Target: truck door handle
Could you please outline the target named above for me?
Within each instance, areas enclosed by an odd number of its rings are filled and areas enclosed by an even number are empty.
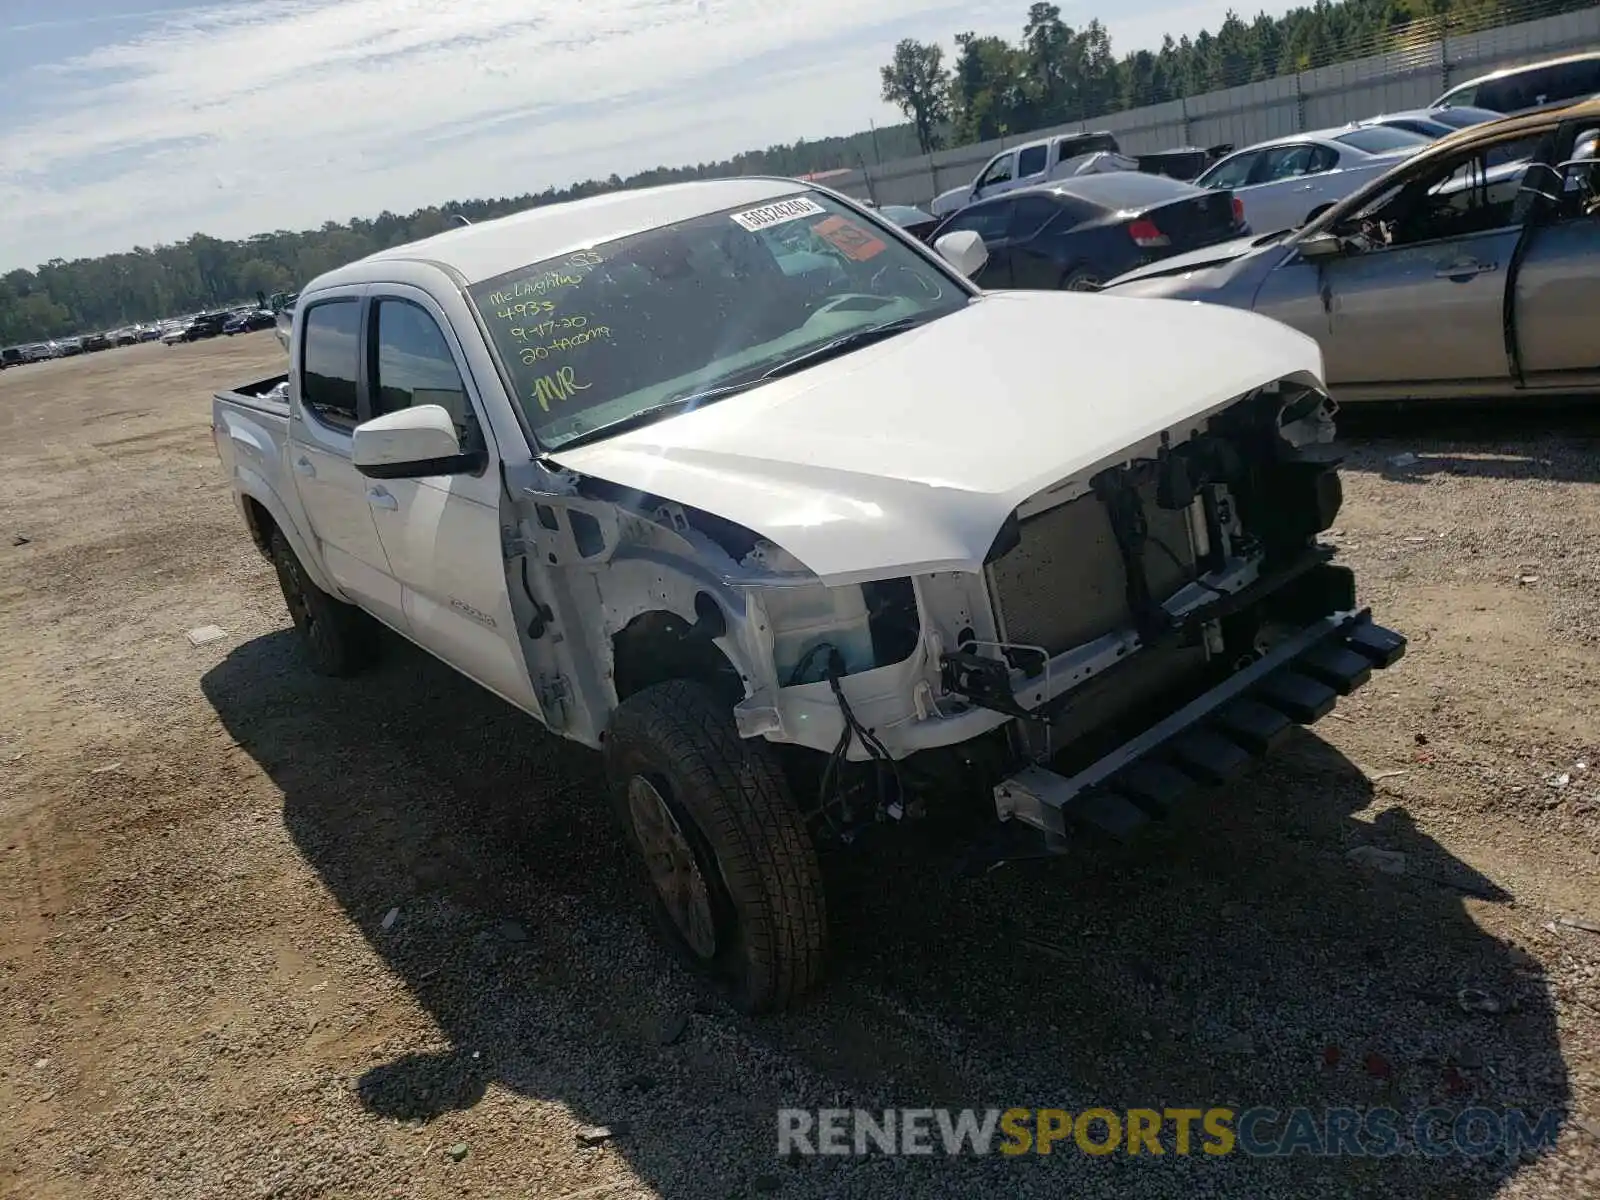
[[[1493,262],[1481,263],[1469,259],[1453,263],[1436,271],[1435,278],[1464,282],[1482,273],[1489,273],[1498,269],[1498,264]]]
[[[369,503],[373,508],[392,511],[398,509],[398,500],[386,489],[380,486],[368,489],[366,496]]]
[[[314,464],[308,458],[301,456],[295,460],[294,467],[295,471],[299,474],[308,477],[315,477],[316,471]]]

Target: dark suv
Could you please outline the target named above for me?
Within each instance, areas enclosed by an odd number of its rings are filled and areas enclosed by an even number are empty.
[[[1600,51],[1591,53],[1504,69],[1452,88],[1430,106],[1434,108],[1471,106],[1509,115],[1587,98],[1600,93]]]
[[[204,313],[193,318],[185,332],[185,340],[192,341],[219,336],[223,331],[230,314],[224,313]]]

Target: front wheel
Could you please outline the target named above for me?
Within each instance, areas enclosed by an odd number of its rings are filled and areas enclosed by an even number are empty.
[[[685,965],[717,986],[742,1011],[753,1014],[790,1008],[821,979],[825,943],[825,906],[819,866],[804,822],[769,743],[739,738],[727,705],[701,684],[679,680],[651,686],[624,700],[615,712],[606,745],[613,805],[646,882],[648,901],[663,939]]]
[[[325,593],[310,579],[281,531],[274,531],[271,542],[271,555],[291,618],[300,635],[309,665],[316,674],[333,677],[352,676],[369,664],[375,656],[377,645],[375,622],[362,611]]]

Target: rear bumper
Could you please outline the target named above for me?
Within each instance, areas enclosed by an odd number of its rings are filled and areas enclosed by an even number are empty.
[[[1076,774],[1066,777],[1038,764],[1026,766],[1003,780],[993,789],[998,817],[1037,828],[1053,840],[1064,838],[1074,825],[1087,825],[1124,838],[1204,786],[1222,783],[1279,743],[1295,724],[1309,725],[1331,711],[1338,697],[1365,685],[1374,669],[1385,669],[1404,655],[1406,638],[1372,622],[1369,610],[1326,616],[1275,646],[1264,656]]]

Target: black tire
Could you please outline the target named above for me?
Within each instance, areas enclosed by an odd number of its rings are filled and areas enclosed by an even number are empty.
[[[1090,292],[1098,291],[1104,282],[1095,271],[1088,267],[1080,265],[1065,273],[1062,278],[1059,285],[1060,290]]]
[[[753,1014],[789,1009],[820,981],[825,953],[825,900],[815,849],[770,744],[738,737],[728,706],[703,685],[678,679],[649,687],[625,699],[614,714],[605,747],[612,800],[663,940],[689,969],[712,982],[741,1011]],[[705,925],[687,934],[653,879],[643,834],[630,799],[638,781],[647,782],[653,799],[670,811],[678,843],[689,851],[714,941],[704,946]]]
[[[347,677],[357,673],[373,661],[377,648],[376,623],[362,611],[337,599],[323,591],[308,577],[282,532],[274,530],[271,540],[271,555],[291,618],[298,632],[310,668],[316,674],[332,677]]]

